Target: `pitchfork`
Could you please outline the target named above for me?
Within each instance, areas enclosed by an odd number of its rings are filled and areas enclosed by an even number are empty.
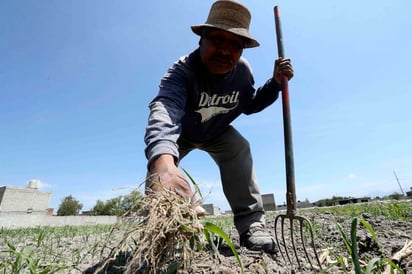
[[[275,219],[275,236],[282,256],[285,262],[293,266],[293,261],[296,261],[300,270],[302,268],[298,254],[296,245],[295,236],[300,234],[301,244],[298,246],[303,250],[307,260],[309,263],[311,268],[315,269],[311,259],[306,248],[304,234],[304,227],[306,227],[310,235],[309,243],[313,248],[314,254],[312,258],[314,257],[318,265],[318,269],[321,269],[321,264],[318,257],[314,242],[313,229],[310,221],[305,217],[296,215],[296,196],[294,170],[291,124],[289,100],[288,83],[288,78],[284,74],[282,77],[282,99],[283,121],[284,133],[285,155],[287,190],[286,196],[287,206],[286,214],[280,214]],[[284,53],[281,29],[279,7],[275,6],[274,11],[276,28],[276,32],[278,52],[278,56],[282,58],[284,57]],[[289,219],[290,237],[291,247],[286,245],[285,234],[285,220]],[[281,239],[281,243],[278,235],[278,226],[280,222]],[[294,231],[295,226],[299,228],[299,232]],[[293,251],[293,255],[290,254],[290,247]],[[296,256],[296,260],[292,260],[292,256]]]

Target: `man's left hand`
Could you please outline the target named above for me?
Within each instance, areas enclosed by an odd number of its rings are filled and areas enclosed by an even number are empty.
[[[280,85],[282,84],[282,77],[283,75],[287,77],[288,81],[289,80],[293,77],[294,73],[290,58],[280,58],[275,61],[274,71],[274,75],[273,76],[276,82]]]

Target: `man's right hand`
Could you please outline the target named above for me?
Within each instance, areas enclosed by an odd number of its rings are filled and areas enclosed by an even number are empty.
[[[161,190],[166,189],[174,191],[185,199],[189,201],[195,202],[193,193],[189,184],[185,178],[182,173],[177,167],[174,162],[174,156],[167,154],[165,154],[160,156],[151,163],[150,168],[150,176],[153,176],[153,178],[148,178],[146,185],[146,193],[163,191]],[[195,206],[195,210],[199,216],[205,215],[206,211],[199,205]]]

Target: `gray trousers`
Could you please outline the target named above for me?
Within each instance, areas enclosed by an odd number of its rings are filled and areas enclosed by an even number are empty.
[[[178,140],[180,159],[184,158],[188,153],[194,149],[199,149],[208,153],[213,159],[219,167],[223,190],[234,215],[234,221],[236,228],[240,234],[248,230],[248,227],[265,223],[262,199],[259,190],[254,170],[252,157],[249,143],[237,130],[230,126],[223,134],[212,140],[204,143],[194,143],[187,140],[182,137]]]

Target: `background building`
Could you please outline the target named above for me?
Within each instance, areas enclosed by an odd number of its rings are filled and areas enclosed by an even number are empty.
[[[265,211],[272,211],[276,210],[276,207],[275,198],[273,193],[269,194],[264,194],[260,196],[262,196],[263,206]]]
[[[51,196],[51,192],[42,192],[38,190],[38,180],[31,180],[26,188],[19,187],[5,186],[0,187],[0,215],[13,214],[40,214],[45,215],[48,213]]]
[[[212,204],[202,204],[202,207],[205,209],[206,213],[205,215],[208,216],[217,216],[221,215],[220,210],[221,209],[217,207]]]
[[[412,187],[410,187],[410,191],[408,191],[406,192],[407,198],[412,198]]]

